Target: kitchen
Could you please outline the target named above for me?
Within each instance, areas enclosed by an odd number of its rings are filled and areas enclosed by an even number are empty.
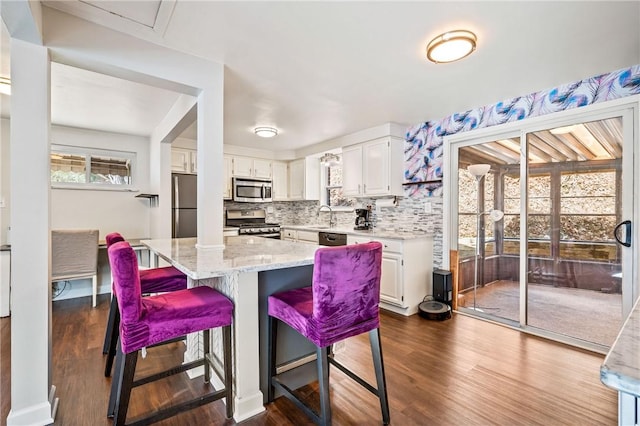
[[[158,185],[162,192],[158,191],[160,203],[164,203],[164,208],[151,207],[149,201],[141,199],[135,199],[132,194],[109,194],[105,193],[96,194],[96,199],[109,200],[108,206],[92,201],[93,195],[82,194],[82,198],[77,196],[80,191],[56,189],[52,191],[51,199],[52,207],[52,223],[56,226],[67,227],[83,225],[91,222],[90,217],[96,217],[92,214],[74,215],[73,206],[77,206],[79,201],[87,206],[101,206],[95,212],[109,220],[114,220],[124,211],[129,212],[129,207],[133,206],[135,214],[126,214],[131,220],[125,221],[133,232],[126,228],[122,232],[135,236],[161,235],[157,231],[161,227],[166,229],[166,225],[170,223],[170,213],[166,203],[170,196],[168,178],[162,173],[150,170],[147,174],[141,172],[140,189],[146,192],[151,192],[151,181],[157,179],[160,183],[154,181],[154,186]],[[396,227],[394,221],[385,222],[384,217],[380,217],[377,225],[384,228],[396,228],[401,230],[412,231],[417,227],[422,230],[429,232],[438,230],[443,211],[440,198],[432,198],[428,200],[431,213],[426,212],[427,208],[423,199],[419,197],[407,197],[399,201],[399,208],[411,212],[403,222]],[[302,218],[314,217],[315,211],[319,206],[318,202],[300,200],[291,214],[287,205],[293,202],[282,202],[282,210],[278,204],[274,203],[274,215],[282,215],[274,220],[279,223],[289,223],[281,217],[292,217],[291,224],[304,224]],[[224,221],[222,212],[224,204],[220,202],[205,208],[209,213],[213,212],[209,217],[213,223],[212,227],[218,227],[218,231],[211,231],[205,223],[204,228],[207,234],[218,232]],[[220,160],[223,152],[222,147],[214,148],[207,146],[198,146],[199,158]],[[166,146],[158,149],[165,151],[162,155],[152,152],[147,153],[148,163],[168,165],[169,153]],[[237,155],[260,159],[274,157],[270,152],[265,155],[247,155],[246,149],[225,147],[226,153],[232,155]],[[206,175],[205,182],[218,181],[225,181],[221,177],[223,172],[221,166],[219,171],[204,170],[200,165],[198,172]],[[86,137],[89,132],[68,130],[61,127],[52,129],[52,137],[76,133],[76,138],[80,139],[83,133]],[[346,214],[338,213],[338,222],[351,227],[354,218],[353,213]],[[14,181],[11,187],[14,193],[24,189],[25,193],[31,189],[26,182],[24,186]],[[342,146],[349,146],[352,144],[336,144],[332,147],[330,143],[317,150],[318,154]],[[380,207],[381,212],[388,213],[391,218],[399,211],[396,207]],[[437,256],[442,256],[442,251],[437,242],[434,248],[434,263],[439,264]],[[314,153],[301,152],[300,155],[289,156],[287,161],[305,158]],[[126,136],[110,134],[108,139],[126,139]],[[3,145],[8,133],[6,122],[3,128]],[[26,167],[30,164],[12,162],[11,166]],[[221,241],[214,238],[204,242],[215,245]],[[25,235],[12,233],[12,240]],[[580,78],[585,78],[595,73],[580,74]],[[211,129],[205,126],[197,131],[204,130],[206,134]],[[412,217],[412,212],[421,213],[417,218]],[[8,156],[2,155],[3,162],[8,161]],[[307,188],[303,188],[299,193],[304,194]],[[609,70],[618,69],[619,67],[611,66]],[[553,84],[542,84],[542,87],[548,87]],[[114,225],[110,224],[106,228],[113,229]],[[6,230],[4,225],[2,232],[6,236]],[[298,215],[298,206],[303,213]],[[141,233],[140,229],[146,229],[145,233]],[[21,219],[13,217],[14,222]],[[326,219],[327,213],[321,213]],[[14,229],[21,232],[19,226]],[[11,155],[19,155],[13,151]],[[141,160],[141,164],[145,164],[145,160]],[[2,167],[6,171],[10,167]],[[34,196],[41,196],[37,192]],[[68,140],[63,142],[71,144]],[[157,149],[151,147],[150,151]],[[6,215],[2,215],[5,221]],[[572,81],[571,77],[567,81]],[[209,133],[204,136],[209,137]],[[217,190],[213,190],[214,195]],[[45,193],[44,198],[48,198]],[[368,199],[365,203],[369,204]]]

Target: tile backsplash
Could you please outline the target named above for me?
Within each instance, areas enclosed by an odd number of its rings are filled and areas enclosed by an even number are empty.
[[[397,197],[395,205],[391,204],[389,198],[383,199],[370,199],[364,198],[358,200],[364,208],[371,204],[373,215],[373,222],[376,229],[406,232],[425,232],[434,236],[434,267],[440,267],[442,263],[442,228],[443,212],[442,197],[416,198]],[[318,214],[319,201],[306,201],[276,202],[264,204],[258,203],[239,203],[225,200],[224,209],[257,209],[261,208],[267,211],[267,222],[279,223],[283,225],[328,225],[330,212],[325,209]],[[355,213],[351,211],[335,211],[338,227],[354,227]],[[379,200],[385,200],[379,202],[382,206],[377,210],[376,205]],[[428,204],[426,210],[424,204]]]

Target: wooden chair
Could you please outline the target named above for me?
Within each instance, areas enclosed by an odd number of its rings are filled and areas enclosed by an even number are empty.
[[[64,229],[64,230],[51,230],[51,240],[52,256],[51,260],[52,278],[52,282],[92,278],[92,306],[96,307],[97,287],[98,243],[99,231],[94,229]]]

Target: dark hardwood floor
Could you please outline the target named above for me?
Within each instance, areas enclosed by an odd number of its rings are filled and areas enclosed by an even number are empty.
[[[417,316],[407,318],[383,312],[381,329],[392,425],[617,425],[617,394],[599,382],[599,368],[604,356],[550,342],[497,325],[460,315],[443,322],[425,320]],[[98,307],[92,309],[89,298],[53,302],[53,383],[57,386],[60,403],[55,425],[107,425],[111,422],[105,417],[110,381],[103,374],[102,342],[108,307],[108,296],[100,296]],[[377,399],[336,369],[331,370],[331,396],[334,425],[373,425],[382,423]],[[134,416],[152,407],[162,406],[169,398],[188,398],[203,388],[202,378],[191,380],[182,374],[162,383],[155,383],[134,390],[130,413]],[[311,422],[285,398],[279,398],[263,413],[242,423],[248,425],[303,425]],[[374,384],[368,340],[365,335],[350,339],[335,356]],[[0,414],[5,425],[9,407],[10,381],[10,319],[1,319],[0,324]],[[224,405],[219,401],[159,423],[166,426],[235,424],[224,418]],[[183,344],[178,343],[149,349],[147,358],[139,362],[140,374],[182,360]],[[317,396],[313,383],[300,391],[312,400]]]

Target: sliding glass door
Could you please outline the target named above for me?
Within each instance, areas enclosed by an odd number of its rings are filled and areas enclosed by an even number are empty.
[[[457,299],[459,311],[472,315],[502,322],[545,336],[581,346],[604,351],[613,341],[637,294],[633,282],[636,233],[631,224],[638,210],[634,195],[634,108],[618,107],[560,119],[554,118],[536,125],[509,125],[510,132],[485,132],[488,136],[451,139],[448,164],[457,172],[449,183],[451,198],[448,203],[451,213],[450,232],[457,274]]]

